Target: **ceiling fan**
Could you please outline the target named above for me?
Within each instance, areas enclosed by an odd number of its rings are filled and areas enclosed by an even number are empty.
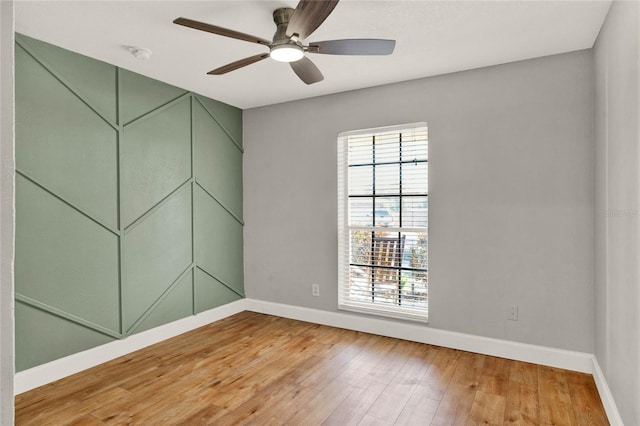
[[[301,0],[295,9],[287,8],[278,8],[273,13],[273,18],[277,28],[272,41],[244,33],[181,17],[174,20],[175,24],[223,36],[259,44],[269,48],[269,52],[247,57],[215,69],[206,74],[213,75],[221,75],[227,73],[270,57],[277,61],[288,62],[295,73],[305,84],[313,84],[324,79],[323,75],[313,62],[305,56],[305,53],[340,55],[387,55],[393,52],[395,45],[395,40],[374,39],[345,39],[314,42],[304,45],[303,41],[317,29],[333,11],[339,0]]]

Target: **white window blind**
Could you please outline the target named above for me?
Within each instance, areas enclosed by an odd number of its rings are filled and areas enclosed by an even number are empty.
[[[386,316],[424,321],[428,320],[428,135],[426,123],[340,133],[338,137],[338,221],[339,309],[373,313]]]

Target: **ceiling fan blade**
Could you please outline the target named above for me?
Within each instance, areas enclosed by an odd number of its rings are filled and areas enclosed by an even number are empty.
[[[393,53],[396,44],[395,40],[373,39],[343,39],[339,40],[335,40],[315,42],[310,43],[308,51],[312,53],[340,55],[388,55]]]
[[[220,27],[213,25],[180,17],[174,20],[173,23],[187,27],[211,33],[223,36],[268,46],[271,44],[271,41],[255,36]]]
[[[297,61],[289,63],[291,67],[298,77],[304,82],[309,85],[323,80],[324,78],[320,71],[313,62],[306,57],[304,57]]]
[[[239,60],[223,66],[213,70],[206,74],[213,75],[221,75],[254,63],[267,58],[269,55],[269,53],[262,54],[256,55]]]
[[[288,24],[286,34],[290,37],[297,33],[299,39],[305,39],[319,27],[331,13],[336,6],[339,0],[328,0],[324,1],[314,0],[301,0],[298,4]]]

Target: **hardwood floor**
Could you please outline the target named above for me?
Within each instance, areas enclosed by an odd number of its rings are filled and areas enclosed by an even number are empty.
[[[248,312],[244,312],[23,394],[16,396],[16,425],[102,425],[106,424],[183,425],[385,425],[608,425],[593,379],[590,375],[417,343]]]

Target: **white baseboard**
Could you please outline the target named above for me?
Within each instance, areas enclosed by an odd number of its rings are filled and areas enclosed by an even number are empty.
[[[374,334],[418,342],[532,363],[559,368],[588,373],[592,373],[592,354],[553,348],[473,335],[436,329],[423,325],[396,322],[365,316],[339,312],[333,312],[263,301],[252,299],[246,299],[246,310],[299,320]]]
[[[622,420],[603,373],[599,366],[596,357],[592,354],[516,342],[436,329],[422,325],[395,322],[387,320],[346,313],[325,311],[246,298],[246,310],[336,327],[451,348],[553,367],[592,374],[610,424],[614,426],[623,426]]]
[[[614,399],[612,394],[609,388],[604,374],[599,365],[596,357],[594,356],[592,360],[593,363],[592,372],[593,377],[607,416],[610,424],[613,426],[623,426],[623,422]]]
[[[298,320],[440,346],[592,374],[611,425],[623,425],[621,418],[602,371],[594,355],[590,354],[479,336],[437,329],[422,325],[398,322],[347,313],[326,311],[251,299],[244,299],[146,331],[17,373],[14,379],[14,387],[16,395],[65,377],[178,335],[246,310]]]
[[[246,298],[182,319],[139,333],[84,351],[80,352],[16,373],[14,377],[14,391],[16,395],[87,369],[167,339],[184,333],[235,314],[246,310]]]

